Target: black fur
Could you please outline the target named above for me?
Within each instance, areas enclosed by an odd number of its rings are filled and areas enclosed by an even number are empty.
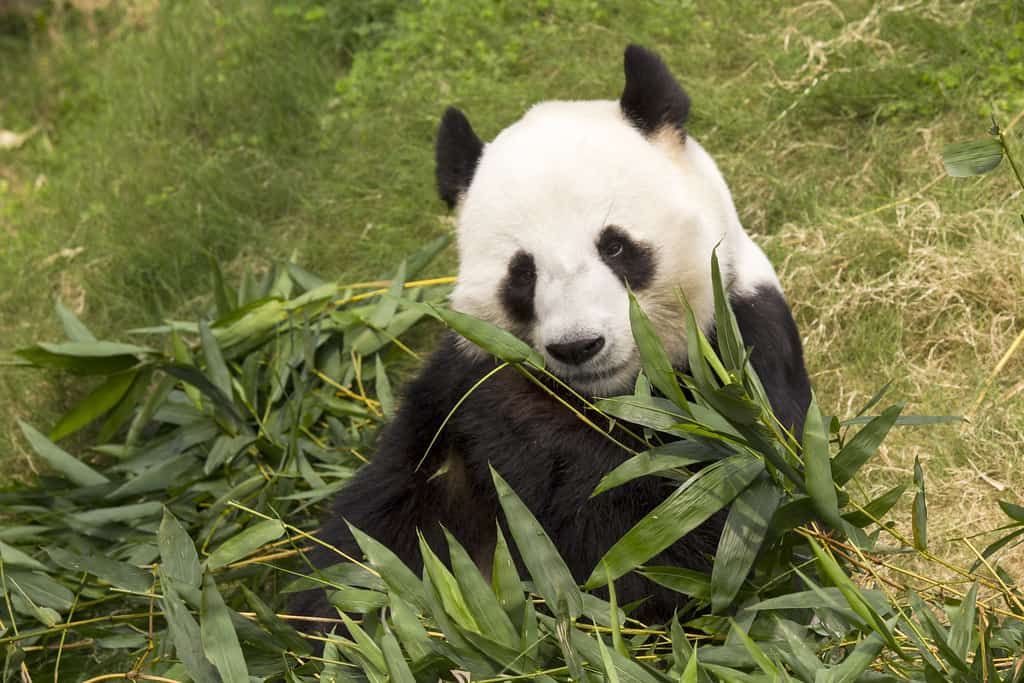
[[[635,241],[618,226],[607,226],[599,235],[597,246],[598,253],[607,266],[619,277],[625,281],[635,291],[639,291],[647,287],[653,278],[656,268],[656,260],[653,249],[649,246]]]
[[[534,297],[536,281],[536,266],[532,256],[524,251],[518,251],[511,260],[506,276],[502,283],[499,296],[505,309],[514,322],[524,325],[534,321]]]
[[[476,134],[466,116],[459,110],[450,106],[444,113],[438,131],[435,150],[436,178],[440,197],[444,200],[450,209],[456,205],[460,197],[468,188],[471,182],[483,149],[483,143]]]
[[[625,87],[620,99],[620,105],[625,116],[645,135],[650,135],[666,125],[674,127],[681,137],[685,137],[685,125],[689,116],[690,99],[663,62],[655,53],[636,45],[630,45],[626,48],[624,57]]]

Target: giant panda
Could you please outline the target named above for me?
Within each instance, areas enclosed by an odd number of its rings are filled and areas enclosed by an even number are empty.
[[[782,423],[799,434],[811,395],[798,332],[771,263],[742,228],[729,190],[712,158],[686,131],[690,99],[655,53],[633,44],[624,51],[625,88],[618,101],[556,101],[540,103],[486,145],[477,137],[465,115],[452,107],[443,114],[436,141],[436,176],[440,198],[457,213],[458,277],[451,299],[452,308],[492,322],[526,341],[544,357],[548,369],[585,397],[631,393],[641,366],[629,323],[627,285],[634,291],[678,368],[687,368],[684,317],[677,290],[682,290],[704,332],[714,339],[715,325],[709,258],[715,247],[738,324],[771,403]],[[319,538],[357,558],[360,554],[346,521],[385,544],[416,572],[422,569],[417,529],[441,557],[447,556],[442,527],[453,533],[485,572],[493,554],[499,508],[488,466],[494,466],[536,516],[580,582],[587,578],[604,552],[669,493],[664,479],[647,477],[589,498],[600,478],[628,458],[627,453],[580,421],[569,409],[513,368],[505,368],[473,391],[455,412],[421,464],[428,447],[456,402],[496,365],[493,358],[451,333],[405,390],[398,414],[382,434],[376,455],[337,496]],[[722,527],[719,514],[653,559],[652,563],[707,569]],[[651,624],[670,618],[679,596],[630,573],[615,583],[622,604],[647,597],[635,615]],[[311,616],[337,616],[321,590],[299,593],[290,611]],[[338,555],[318,549],[310,557],[317,568],[339,562]],[[637,448],[625,433],[617,436]]]

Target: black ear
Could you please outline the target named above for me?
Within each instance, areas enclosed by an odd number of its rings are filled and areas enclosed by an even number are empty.
[[[467,190],[471,182],[484,146],[473,130],[466,116],[459,110],[450,106],[444,113],[438,131],[435,150],[436,176],[439,194],[451,210],[456,204],[460,195]]]
[[[637,45],[631,45],[626,48],[624,57],[625,87],[619,102],[623,113],[644,135],[649,135],[666,125],[674,127],[681,136],[685,136],[685,124],[688,118],[690,103],[688,96],[672,75],[666,65],[655,53]]]

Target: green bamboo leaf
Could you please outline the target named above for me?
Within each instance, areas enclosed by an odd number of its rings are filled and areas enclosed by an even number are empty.
[[[499,603],[496,597],[481,574],[480,569],[463,547],[446,529],[445,534],[449,548],[449,556],[452,570],[468,608],[480,628],[480,632],[500,644],[514,650],[519,646],[519,636],[508,616]]]
[[[196,683],[220,683],[221,679],[217,671],[204,654],[200,627],[185,605],[174,586],[174,580],[167,576],[162,566],[158,571],[162,589],[162,599],[164,615],[167,622],[171,638],[178,656],[184,665],[191,679]]]
[[[894,507],[908,487],[907,482],[894,487],[863,506],[864,511],[856,510],[843,515],[844,520],[855,527],[862,528],[872,523],[875,518],[881,520],[886,513]]]
[[[244,420],[233,402],[231,393],[225,393],[201,372],[197,368],[186,365],[165,364],[159,367],[164,372],[193,386],[210,399],[238,424],[244,424]],[[230,377],[227,382],[230,386]]]
[[[699,679],[698,660],[698,652],[699,648],[693,647],[692,655],[689,659],[680,679],[680,683],[698,683]]]
[[[447,614],[453,618],[458,626],[465,630],[479,633],[483,632],[467,602],[457,580],[429,546],[422,534],[418,530],[419,546],[424,565],[424,569],[441,600],[442,605]]]
[[[811,590],[794,592],[763,600],[744,608],[750,611],[778,610],[789,609],[816,609],[825,608],[837,610],[847,610],[846,600],[841,590],[835,587],[823,587],[814,585]],[[885,594],[877,590],[861,589],[860,596],[879,614],[889,614],[893,611]]]
[[[704,602],[711,602],[711,576],[705,573],[697,570],[671,566],[645,566],[637,570],[639,574],[659,584],[672,590]]]
[[[719,351],[727,369],[739,376],[745,365],[745,350],[742,337],[724,285],[717,254],[718,245],[712,250],[711,267],[712,285],[714,298],[716,335]]]
[[[731,632],[734,637],[738,638],[744,647],[751,656],[759,668],[767,675],[772,677],[775,681],[780,674],[779,669],[771,660],[760,646],[750,638],[743,628],[739,626],[734,619],[729,619],[732,627]]]
[[[152,575],[130,564],[99,555],[84,555],[61,548],[55,547],[47,547],[46,551],[54,562],[60,566],[77,574],[84,572],[89,573],[117,588],[143,594],[149,590],[153,582]]]
[[[0,540],[0,560],[6,566],[23,567],[32,570],[47,571],[46,566],[21,550]],[[2,585],[0,585],[0,590],[2,590]]]
[[[404,291],[406,264],[404,260],[399,266],[393,278],[386,295],[380,298],[379,302],[373,308],[367,320],[367,324],[373,329],[384,329],[388,326],[398,309],[398,305]]]
[[[62,449],[55,444],[29,424],[18,419],[19,426],[35,452],[51,467],[65,476],[69,481],[80,486],[94,486],[109,483],[109,479]]]
[[[266,544],[280,538],[285,532],[284,524],[280,520],[273,519],[257,522],[223,543],[209,555],[206,561],[206,565],[209,570],[214,570],[225,566],[250,555]]]
[[[620,683],[620,681],[617,670],[615,667],[608,649],[599,637],[597,641],[600,651],[602,663],[605,674],[605,680],[611,683]]]
[[[588,589],[604,585],[606,578],[600,563],[606,563],[613,580],[632,570],[671,545],[728,504],[764,470],[761,462],[748,456],[733,456],[711,464],[698,472],[641,520],[608,550],[585,584]]]
[[[512,363],[528,363],[538,368],[544,368],[544,359],[538,352],[526,343],[505,330],[485,321],[477,319],[457,311],[430,304],[426,304],[430,311],[447,326],[492,355],[504,361]]]
[[[58,298],[55,302],[55,309],[66,334],[70,341],[77,342],[94,342],[98,340],[92,333],[71,310],[65,307]]]
[[[205,321],[199,321],[200,340],[206,364],[206,371],[208,379],[230,403],[232,395],[232,388],[231,375],[216,339]]]
[[[779,494],[773,482],[767,477],[756,481],[736,498],[731,507],[718,546],[712,571],[711,585],[712,593],[712,612],[721,613],[730,606],[752,567],[766,535],[770,521],[779,503]]]
[[[214,298],[216,314],[216,318],[221,318],[230,314],[235,307],[233,302],[237,301],[237,296],[225,283],[219,262],[211,253],[208,256],[211,270],[213,277]]]
[[[802,443],[807,491],[818,512],[827,523],[835,528],[842,528],[842,520],[839,512],[837,495],[829,458],[828,437],[816,399],[813,395],[806,416]]]
[[[267,628],[274,640],[281,648],[301,656],[310,653],[312,649],[308,641],[298,635],[295,629],[283,620],[261,599],[246,586],[242,583],[239,587],[245,598],[246,602],[255,613],[260,624]]]
[[[387,375],[386,369],[379,353],[375,357],[375,386],[377,398],[380,402],[382,411],[387,418],[393,418],[395,411],[395,400],[391,385]]]
[[[539,595],[544,598],[549,608],[553,613],[575,619],[581,614],[583,605],[582,595],[566,564],[536,518],[497,471],[492,466],[491,473],[508,525],[524,563]]]
[[[349,634],[353,638],[353,642],[341,641],[342,648],[350,652],[354,652],[363,658],[374,669],[382,673],[386,673],[388,669],[382,652],[379,647],[363,628],[362,628],[343,612],[340,616]]]
[[[745,387],[735,382],[725,383],[722,387],[717,386],[712,373],[713,368],[723,383],[728,379],[728,375],[703,332],[697,324],[694,313],[687,303],[685,319],[687,334],[687,351],[690,372],[697,391],[713,410],[735,425],[752,426],[761,416],[762,408],[748,396]]]
[[[669,429],[690,417],[689,412],[685,412],[678,408],[673,402],[666,399],[657,397],[625,396],[598,400],[595,405],[601,412],[628,422],[655,430],[664,431]]]
[[[4,583],[2,587],[17,611],[33,616],[48,628],[52,628],[61,620],[59,612],[51,607],[37,604],[29,594],[30,588],[21,583],[33,575],[9,571],[4,574]]]
[[[956,143],[945,146],[942,151],[942,160],[948,174],[953,177],[969,177],[983,174],[996,168],[1002,160],[1004,154],[1002,145],[998,139],[994,138]]]
[[[822,665],[814,651],[796,630],[796,625],[787,620],[775,618],[776,630],[782,633],[789,647],[789,651],[779,648],[780,654],[800,680],[810,682],[815,681],[816,672],[822,669]]]
[[[917,549],[922,550],[927,549],[927,508],[924,475],[919,458],[915,455],[914,474],[914,483],[917,488],[913,502],[912,519],[912,528],[914,544]]]
[[[956,652],[949,646],[949,635],[928,607],[915,591],[907,591],[910,605],[916,617],[931,637],[931,642],[926,644],[918,639],[914,627],[904,629],[904,633],[916,643],[923,656],[934,667],[940,670],[946,670],[945,665],[952,665],[957,671],[957,681],[967,683],[978,683],[978,678],[974,676],[968,663]],[[930,652],[931,647],[936,649],[942,660],[941,664]]]
[[[149,502],[84,510],[75,513],[74,519],[77,523],[92,526],[100,526],[113,523],[122,523],[137,527],[150,523],[155,516],[160,513],[163,508],[162,503],[155,501]]]
[[[425,610],[428,604],[421,581],[390,549],[352,525],[348,524],[350,530],[359,547],[365,555],[370,565],[376,570],[391,592],[400,595],[421,610]]]
[[[170,511],[165,508],[163,512],[163,517],[157,537],[161,560],[161,568],[164,573],[180,583],[193,588],[200,588],[202,572],[193,541],[186,530]]]
[[[138,357],[128,354],[115,354],[107,355],[102,353],[86,354],[77,352],[87,350],[82,348],[99,346],[102,350],[110,342],[71,342],[60,345],[39,343],[32,347],[17,350],[13,352],[14,356],[36,367],[66,371],[80,375],[108,375],[127,370],[140,362]]]
[[[404,648],[412,660],[416,661],[433,654],[434,650],[430,637],[411,605],[407,602],[397,593],[391,592],[389,596],[390,615],[394,629]]]
[[[836,484],[842,485],[849,481],[854,475],[877,451],[880,445],[896,422],[903,408],[903,404],[898,404],[887,409],[880,415],[874,418],[850,439],[834,458],[831,467],[832,475]]]
[[[492,583],[493,591],[504,611],[510,616],[514,623],[521,623],[522,612],[525,601],[524,595],[525,591],[515,564],[500,525],[496,523],[496,539],[494,555],[492,566]]]
[[[205,575],[203,583],[200,618],[202,649],[207,659],[212,663],[219,673],[223,683],[249,683],[249,674],[239,640],[231,619],[231,612],[225,603],[211,575]]]
[[[416,683],[416,679],[404,657],[397,639],[388,627],[386,621],[382,621],[381,624],[384,634],[381,640],[381,648],[391,683]]]
[[[379,591],[356,588],[348,586],[338,586],[329,591],[328,600],[334,607],[351,614],[367,614],[374,613],[387,605],[387,596]]]
[[[1015,521],[1020,523],[1024,523],[1024,507],[1005,501],[999,500],[998,504],[1005,514]]]
[[[645,375],[658,390],[681,410],[688,414],[687,402],[676,378],[673,365],[652,323],[640,306],[634,293],[629,290],[629,316],[633,337],[636,342]]]
[[[880,635],[894,652],[900,652],[899,646],[888,626],[862,595],[860,591],[839,565],[830,552],[825,549],[813,538],[807,538],[823,573],[834,586],[838,588],[850,607],[867,625],[871,630]]]
[[[718,457],[713,448],[695,441],[680,440],[650,449],[628,459],[603,477],[591,495],[593,497],[637,478],[683,468]]]
[[[979,583],[975,581],[963,599],[957,612],[950,620],[950,624],[948,642],[951,649],[962,659],[966,661],[972,650],[973,635],[976,629],[977,609],[976,601]]]
[[[827,678],[828,683],[854,683],[875,662],[885,643],[884,638],[877,633],[871,633],[868,637],[861,640],[843,662],[831,670]]]
[[[153,373],[153,367],[144,367],[134,374],[134,380],[102,425],[97,436],[97,442],[104,443],[110,441],[133,417],[144,397],[149,386]]]

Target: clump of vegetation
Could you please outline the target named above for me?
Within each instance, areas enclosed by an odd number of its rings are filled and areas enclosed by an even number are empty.
[[[643,312],[633,299],[631,318],[644,369],[633,395],[597,400],[582,416],[597,430],[617,419],[643,432],[650,449],[630,456],[601,482],[595,495],[639,476],[662,476],[676,484],[675,491],[610,549],[581,589],[535,519],[496,471],[493,476],[511,536],[499,538],[489,578],[451,537],[449,568],[424,545],[424,575],[416,576],[373,538],[356,534],[366,558],[304,578],[301,554],[313,544],[318,504],[340,488],[372,451],[372,434],[395,404],[389,371],[398,358],[417,355],[401,338],[416,324],[435,317],[497,357],[530,373],[545,372],[537,353],[506,332],[441,307],[450,279],[411,280],[445,243],[439,240],[404,262],[390,280],[339,286],[290,263],[232,289],[215,267],[212,320],[132,331],[161,342],[145,346],[98,340],[66,308],[57,308],[69,341],[33,345],[14,354],[22,364],[92,376],[100,383],[46,435],[25,421],[20,427],[47,470],[35,484],[3,493],[0,511],[9,522],[0,532],[0,642],[6,646],[4,678],[67,680],[313,680],[432,681],[468,671],[473,680],[748,681],[948,680],[1017,682],[1024,680],[1024,606],[1020,589],[998,565],[997,553],[1024,537],[1024,509],[1004,502],[1009,521],[978,553],[975,567],[959,567],[931,553],[927,532],[927,492],[920,464],[908,480],[872,499],[862,497],[856,477],[894,426],[948,420],[901,415],[901,405],[874,414],[883,391],[847,421],[824,416],[813,402],[801,442],[779,426],[753,372],[713,262],[721,357],[687,316],[690,374],[675,373]],[[634,570],[681,594],[691,606],[664,628],[636,622],[615,598],[615,579]],[[644,564],[717,511],[730,509],[711,573]],[[319,656],[281,607],[285,593],[317,585],[325,587],[340,615]],[[910,552],[958,577],[947,581],[904,570],[891,557]],[[891,509],[912,493],[912,536],[903,536],[891,521]],[[86,458],[74,457],[55,442],[83,430],[89,437]],[[527,575],[518,574],[511,549],[518,549]]]

